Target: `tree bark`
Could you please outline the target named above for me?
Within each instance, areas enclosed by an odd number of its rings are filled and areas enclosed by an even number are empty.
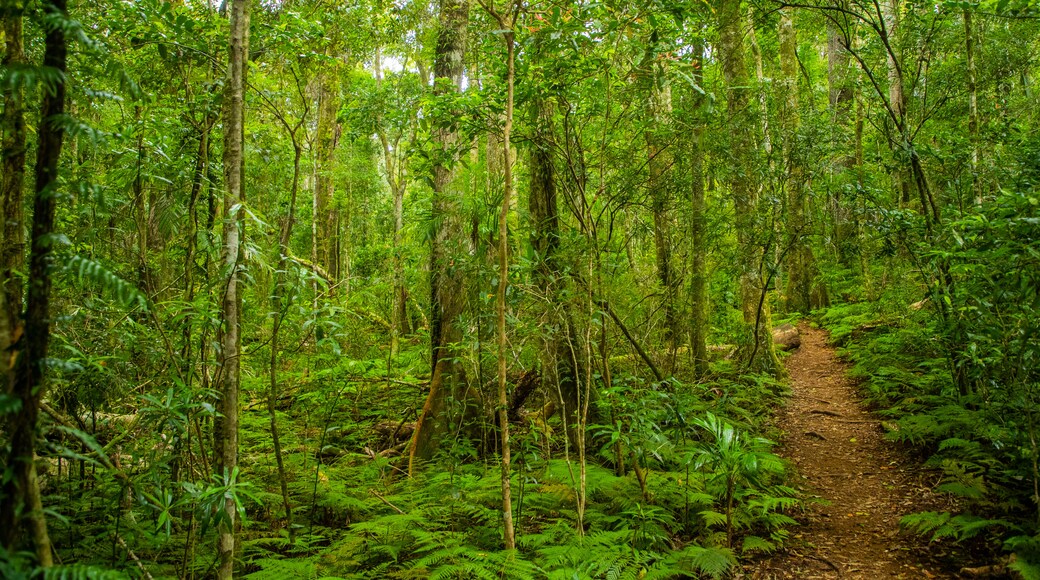
[[[47,86],[42,98],[38,138],[28,279],[28,290],[23,333],[13,346],[14,376],[11,394],[21,402],[21,409],[7,422],[10,447],[5,467],[13,473],[3,486],[4,501],[0,509],[0,542],[10,551],[14,550],[20,526],[18,519],[19,507],[27,512],[27,522],[41,567],[50,567],[53,563],[50,541],[40,496],[35,465],[35,440],[41,400],[45,392],[44,374],[50,339],[50,292],[52,284],[50,276],[56,208],[58,170],[65,130],[63,120],[66,90],[65,79],[67,48],[63,25],[67,17],[65,0],[53,0],[44,4],[44,9],[61,21],[51,21],[46,30],[43,65],[58,73],[53,85]]]
[[[720,30],[719,49],[727,91],[727,110],[731,137],[730,146],[733,161],[729,179],[730,190],[734,200],[740,274],[739,278],[740,298],[745,334],[741,341],[739,359],[749,371],[781,374],[782,370],[772,344],[768,303],[765,299],[766,280],[762,272],[763,254],[769,249],[756,247],[755,236],[758,195],[755,180],[754,150],[751,129],[753,125],[749,110],[750,98],[743,40],[744,35],[742,10],[739,1],[720,0],[717,5]]]
[[[418,461],[430,460],[440,447],[441,441],[453,426],[466,419],[472,403],[468,389],[463,365],[456,360],[455,345],[461,341],[463,334],[459,318],[465,310],[466,284],[462,264],[470,252],[470,241],[463,222],[462,209],[463,187],[455,179],[458,158],[459,136],[453,119],[442,119],[432,134],[436,152],[433,168],[433,218],[436,228],[431,244],[430,269],[431,311],[431,386],[413,437],[409,455],[409,472],[414,473]],[[435,93],[461,92],[469,8],[468,0],[440,0],[440,27],[437,40],[434,67]]]
[[[782,78],[779,86],[782,99],[781,123],[784,138],[783,153],[787,168],[786,182],[788,214],[786,223],[789,248],[787,254],[787,285],[785,293],[785,306],[788,311],[806,313],[826,305],[826,290],[819,281],[817,268],[809,238],[809,224],[806,214],[806,196],[804,188],[804,171],[798,134],[800,129],[799,92],[799,76],[797,50],[797,36],[790,8],[780,11],[778,34],[779,44],[779,55],[782,72]]]
[[[849,79],[851,59],[848,52],[845,48],[842,33],[836,23],[828,18],[827,27],[828,89],[829,103],[837,153],[836,167],[831,169],[832,176],[857,166],[859,138],[853,145],[849,143],[848,132],[853,113],[854,95],[853,86]],[[855,245],[856,230],[854,225],[849,223],[849,211],[843,204],[842,187],[831,188],[829,201],[834,243],[839,262],[847,267],[851,266],[852,254],[849,250]]]
[[[244,152],[245,96],[249,40],[249,0],[232,0],[227,84],[225,89],[224,122],[224,151],[223,155],[225,179],[222,264],[226,280],[222,299],[218,365],[219,412],[221,416],[215,423],[216,470],[228,485],[236,482],[238,459],[238,426],[241,346],[240,335],[241,296],[244,223],[241,205],[245,199],[245,165]],[[223,507],[227,519],[218,530],[218,578],[224,580],[233,577],[237,510],[233,498],[225,498]]]
[[[671,116],[672,112],[671,91],[667,81],[667,72],[662,64],[657,62],[656,51],[652,42],[642,66],[642,73],[647,97],[646,128],[644,135],[647,147],[650,194],[654,228],[655,263],[658,280],[663,291],[664,339],[673,353],[680,334],[675,304],[678,292],[678,280],[672,269],[671,246],[672,214],[670,204],[672,196],[671,185],[673,178],[671,173],[674,157],[670,147]]]
[[[906,105],[901,65],[896,53],[898,49],[898,33],[901,21],[900,0],[881,0],[885,39],[882,39],[888,47],[886,54],[887,72],[889,84],[888,89],[888,104],[895,119],[893,121],[894,131],[898,136],[899,142],[893,144],[893,151],[905,146],[903,141],[906,112]],[[893,176],[899,197],[898,202],[903,206],[909,205],[911,197],[911,184],[905,168],[896,168]],[[922,207],[922,212],[927,208]]]
[[[695,92],[693,101],[694,117],[690,143],[691,215],[691,303],[690,352],[695,377],[703,377],[708,367],[707,346],[708,316],[707,225],[703,138],[706,124],[704,117],[705,94],[701,92]],[[703,71],[705,47],[703,41],[698,39],[693,46],[693,58],[695,59],[694,80],[699,86],[703,86]]]
[[[964,9],[963,14],[965,37],[965,45],[967,68],[967,86],[969,94],[969,137],[971,150],[970,154],[972,177],[972,191],[975,204],[982,204],[982,191],[979,173],[979,119],[977,95],[977,83],[975,57],[975,36],[973,28],[973,19],[970,9]]]
[[[0,323],[10,332],[0,334],[0,352],[6,353],[10,345],[7,338],[18,327],[24,290],[18,272],[24,265],[25,239],[23,209],[24,180],[26,157],[26,132],[22,91],[16,88],[3,91],[3,116],[0,120],[2,135],[2,171],[0,175],[0,198],[3,223],[3,238],[0,242],[0,293],[4,293],[4,306],[0,314],[3,319]],[[22,25],[24,6],[18,2],[8,2],[2,15],[5,41],[5,52],[1,63],[5,69],[25,66]],[[0,387],[7,391],[8,387],[6,383]]]
[[[404,266],[402,254],[403,204],[407,186],[405,165],[406,159],[400,143],[402,134],[398,132],[392,144],[386,129],[380,123],[376,130],[382,147],[386,181],[391,191],[393,203],[393,299],[391,315],[391,355],[396,356],[399,351],[400,337],[411,331],[407,314],[407,290],[405,286]],[[378,87],[382,82],[381,52],[377,47],[375,58],[375,77]]]
[[[333,281],[339,280],[338,227],[338,211],[334,205],[334,181],[333,170],[335,158],[335,150],[338,143],[337,126],[336,120],[339,102],[339,85],[335,66],[321,74],[319,83],[318,118],[315,140],[316,144],[316,174],[314,196],[315,251],[314,261],[328,272]]]
[[[496,300],[498,395],[498,413],[501,441],[501,479],[504,544],[507,550],[515,550],[515,537],[511,503],[510,463],[511,457],[509,430],[507,384],[507,362],[506,295],[509,274],[508,265],[508,250],[509,246],[508,225],[509,208],[513,195],[511,136],[514,112],[515,49],[514,22],[506,22],[505,17],[500,17],[500,27],[504,28],[507,23],[510,29],[502,35],[507,51],[507,95],[502,149],[504,173],[504,190],[501,211],[499,218],[498,283]]]

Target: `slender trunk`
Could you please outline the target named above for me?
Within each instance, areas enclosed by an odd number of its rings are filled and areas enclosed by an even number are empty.
[[[963,14],[965,37],[965,45],[967,65],[967,86],[969,94],[969,121],[968,125],[971,150],[970,154],[972,177],[972,190],[974,201],[977,205],[982,203],[982,195],[981,182],[979,176],[979,118],[977,96],[977,83],[975,57],[975,39],[972,14],[969,9],[964,9]]]
[[[338,107],[338,88],[336,71],[334,67],[322,74],[319,84],[318,120],[315,138],[317,171],[314,194],[314,224],[316,238],[314,242],[316,250],[315,263],[324,268],[334,282],[339,279],[339,271],[337,225],[337,211],[333,203],[334,189],[333,169],[337,136],[336,118]]]
[[[678,318],[675,308],[678,282],[671,267],[671,232],[672,218],[669,205],[672,196],[670,186],[672,178],[670,174],[673,158],[669,145],[670,118],[672,111],[671,94],[663,65],[656,62],[654,51],[650,49],[643,65],[643,73],[648,99],[648,129],[643,133],[647,144],[650,193],[654,227],[655,262],[658,279],[663,291],[664,329],[664,339],[673,353],[679,339]]]
[[[134,109],[135,130],[136,134],[135,144],[136,150],[135,173],[131,188],[133,196],[133,210],[136,229],[137,261],[137,273],[139,286],[151,297],[153,289],[148,264],[150,223],[148,206],[144,190],[143,168],[144,160],[144,124],[142,107],[138,104]]]
[[[747,18],[747,35],[754,64],[755,72],[755,79],[757,83],[757,93],[759,109],[758,115],[761,128],[762,146],[767,156],[772,153],[772,141],[770,131],[768,103],[766,88],[766,79],[764,75],[764,66],[761,48],[757,40],[753,8],[749,6]],[[734,0],[738,5],[740,0]]]
[[[410,331],[407,315],[407,293],[404,282],[404,267],[402,255],[403,203],[407,185],[404,164],[405,160],[402,155],[400,145],[400,134],[392,145],[384,128],[380,125],[377,132],[383,150],[384,166],[387,183],[391,191],[393,200],[393,299],[391,315],[391,356],[397,356],[399,351],[400,337]],[[375,77],[378,87],[382,82],[381,53],[377,47],[375,58]]]
[[[704,105],[706,100],[703,93],[697,92],[694,97],[693,107],[696,118],[690,141],[691,217],[691,251],[692,257],[691,298],[692,306],[690,336],[690,352],[695,377],[701,377],[706,373],[708,365],[707,350],[708,311],[707,270],[707,223],[704,166],[704,147],[702,141],[705,132]],[[699,86],[703,85],[703,64],[705,51],[703,41],[697,40],[693,48],[693,57],[696,61],[694,80]]]
[[[499,223],[499,261],[498,284],[496,302],[498,351],[497,355],[498,377],[498,416],[501,433],[501,479],[504,543],[507,550],[515,549],[515,537],[512,513],[512,505],[510,483],[510,454],[507,384],[507,344],[505,315],[506,307],[506,293],[508,285],[508,217],[513,191],[511,138],[514,110],[515,44],[514,34],[511,30],[503,35],[507,50],[507,90],[505,120],[503,134],[504,191]]]
[[[453,123],[444,118],[434,131],[433,140],[440,152],[433,167],[433,221],[436,225],[430,250],[431,330],[431,387],[414,434],[409,455],[409,471],[414,472],[418,461],[430,460],[439,448],[442,439],[449,429],[470,414],[471,402],[463,365],[456,359],[455,346],[463,337],[460,318],[465,308],[466,288],[464,271],[461,263],[469,253],[470,243],[462,218],[462,188],[455,178],[459,135]],[[468,0],[440,0],[440,23],[435,54],[434,76],[442,80],[436,91],[461,91],[469,8]],[[461,410],[453,413],[453,406]]]
[[[279,342],[280,330],[288,305],[283,305],[285,293],[285,273],[288,265],[289,245],[295,220],[295,212],[299,187],[300,165],[302,147],[297,141],[294,133],[293,137],[294,157],[289,209],[279,238],[277,266],[275,273],[274,290],[272,297],[272,331],[270,345],[268,409],[270,426],[288,532],[291,545],[295,540],[295,531],[293,525],[293,515],[287,487],[287,479],[278,427],[276,411],[276,403],[280,395],[278,376]]]
[[[5,467],[12,473],[3,484],[4,503],[0,506],[0,540],[8,551],[13,551],[20,527],[19,511],[24,510],[39,564],[49,568],[53,563],[50,540],[41,501],[35,466],[35,439],[41,400],[45,391],[44,374],[50,339],[50,266],[56,209],[58,169],[64,135],[63,117],[66,91],[64,80],[67,50],[63,24],[67,17],[65,0],[53,0],[44,4],[45,10],[61,21],[51,20],[46,32],[43,65],[58,72],[53,84],[43,94],[39,124],[28,279],[28,289],[23,335],[14,346],[14,379],[11,395],[21,402],[21,409],[8,421],[9,451]]]
[[[249,0],[232,0],[231,10],[228,76],[225,90],[224,129],[224,161],[225,183],[222,261],[226,281],[222,297],[219,366],[220,419],[215,424],[216,468],[227,484],[236,483],[238,454],[238,425],[241,351],[240,334],[241,295],[240,290],[243,253],[244,223],[240,206],[245,200],[245,169],[244,150],[245,96],[249,35]],[[218,578],[224,580],[233,577],[237,510],[234,498],[225,498],[223,507],[227,518],[218,531]]]
[[[182,356],[185,366],[183,376],[191,378],[192,319],[190,315],[191,305],[195,297],[195,284],[197,241],[200,229],[199,224],[198,205],[209,164],[209,136],[212,125],[208,118],[200,132],[195,167],[188,205],[186,245],[183,269],[184,275],[184,302],[188,305],[189,315],[185,316],[182,328]]]
[[[790,312],[808,313],[826,304],[826,291],[820,283],[814,256],[809,241],[810,232],[805,206],[804,171],[798,134],[800,130],[797,36],[790,8],[781,11],[778,31],[779,53],[782,75],[779,85],[783,101],[781,115],[784,139],[783,147],[784,158],[787,168],[786,182],[788,214],[786,222],[789,248],[787,254],[787,285],[785,293],[786,309]]]
[[[844,45],[843,33],[835,23],[828,19],[827,35],[828,79],[829,103],[835,140],[835,148],[838,158],[831,171],[833,175],[846,171],[856,166],[858,158],[856,144],[849,145],[848,133],[854,98],[853,86],[849,81],[851,58]],[[830,193],[830,206],[834,245],[839,262],[849,268],[853,254],[849,250],[855,247],[855,226],[849,223],[849,212],[843,203],[842,187],[832,187]]]
[[[905,131],[906,111],[906,105],[903,81],[900,62],[896,54],[898,47],[898,35],[901,19],[900,8],[900,0],[881,0],[884,19],[884,40],[889,48],[886,52],[887,72],[889,84],[888,89],[888,103],[894,118],[890,123],[891,132],[897,135],[891,138],[899,141],[891,144],[893,150],[905,147],[903,140]],[[893,177],[897,190],[900,206],[906,206],[910,203],[911,195],[911,182],[905,168],[896,168],[893,172]],[[921,211],[926,211],[923,205]]]
[[[765,252],[769,249],[756,247],[755,228],[758,199],[758,189],[752,178],[755,173],[751,132],[752,122],[748,118],[749,92],[743,40],[744,34],[740,3],[727,0],[718,0],[718,13],[720,29],[719,46],[727,92],[727,110],[729,119],[730,147],[734,170],[730,173],[729,186],[734,199],[740,274],[740,300],[745,332],[740,349],[739,357],[745,368],[753,371],[780,374],[782,370],[772,344],[768,303],[764,298],[767,290],[762,267]]]

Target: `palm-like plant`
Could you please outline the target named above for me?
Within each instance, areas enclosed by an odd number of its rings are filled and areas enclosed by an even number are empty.
[[[696,470],[704,470],[710,474],[709,483],[722,488],[721,498],[724,508],[726,527],[727,546],[732,548],[734,527],[733,520],[735,498],[750,490],[761,490],[766,486],[768,477],[783,472],[783,464],[779,457],[769,451],[774,443],[767,439],[759,437],[749,438],[728,423],[708,412],[703,418],[694,419],[692,423],[706,433],[707,439],[693,447],[692,463]]]

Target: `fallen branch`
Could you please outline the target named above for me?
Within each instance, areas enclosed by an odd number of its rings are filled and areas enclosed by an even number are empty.
[[[605,300],[600,300],[599,305],[610,317],[618,327],[640,357],[647,365],[659,383],[665,379],[651,359],[640,345],[635,339],[624,324]]]
[[[147,580],[154,580],[153,577],[145,567],[141,561],[133,551],[128,546],[123,538],[117,535],[116,538],[117,543],[123,548],[141,571],[144,576]]]
[[[297,264],[309,270],[322,279],[331,286],[334,283],[331,276],[320,266],[308,260],[290,254],[288,258]]]
[[[842,417],[841,413],[824,409],[813,409],[808,411],[810,412],[808,413],[826,415],[834,417]]]
[[[390,502],[383,496],[373,489],[369,489],[369,492],[383,503],[391,508],[401,515],[405,515],[405,512]]]

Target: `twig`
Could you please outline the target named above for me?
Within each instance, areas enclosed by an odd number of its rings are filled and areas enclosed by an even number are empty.
[[[857,420],[841,419],[837,419],[836,422],[854,424],[875,424],[880,423],[880,421],[874,420]]]
[[[835,563],[827,558],[823,556],[808,556],[809,558],[817,560],[825,563],[834,569],[838,573],[839,577],[843,577],[844,573],[840,566]]]
[[[383,496],[373,489],[369,489],[370,494],[371,494],[377,498],[382,502],[394,510],[401,515],[405,515],[405,512],[390,502]]]
[[[153,577],[133,551],[129,547],[126,543],[123,538],[117,535],[116,540],[119,545],[126,550],[127,553],[141,571],[146,579],[150,580],[154,580]]]
[[[812,414],[817,414],[826,415],[834,417],[842,417],[841,413],[824,409],[813,409],[808,412]]]

